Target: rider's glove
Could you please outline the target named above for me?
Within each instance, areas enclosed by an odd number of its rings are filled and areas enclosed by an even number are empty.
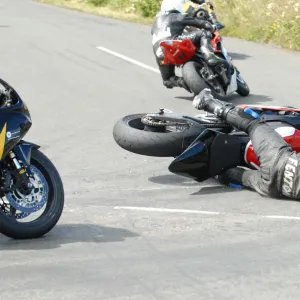
[[[218,24],[213,24],[211,25],[213,29],[213,33],[214,32],[218,30]]]
[[[216,29],[219,31],[225,27],[222,23],[218,22],[216,25]]]

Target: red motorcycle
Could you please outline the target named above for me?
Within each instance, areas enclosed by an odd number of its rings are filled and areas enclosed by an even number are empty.
[[[242,77],[238,69],[233,65],[231,57],[229,56],[225,47],[222,41],[222,37],[218,31],[215,31],[211,42],[214,50],[214,53],[226,60],[227,64],[223,64],[213,68],[207,65],[201,52],[189,39],[185,40],[166,40],[159,43],[163,54],[163,58],[160,64],[174,65],[182,68],[182,74],[183,78],[190,89],[195,95],[199,94],[204,88],[210,88],[214,97],[221,99],[224,99],[236,92],[242,96],[248,96],[250,92],[249,87]]]
[[[213,115],[198,115],[194,117],[173,113],[162,108],[159,113],[144,113],[129,115],[119,120],[115,125],[113,131],[113,135],[117,144],[124,149],[130,152],[142,155],[160,157],[175,157],[169,167],[169,171],[179,175],[192,178],[199,182],[204,181],[211,177],[218,175],[223,171],[237,166],[241,166],[253,169],[259,169],[260,165],[258,159],[253,150],[252,143],[248,135]],[[265,123],[276,130],[291,147],[295,152],[300,153],[300,110],[292,107],[264,106],[256,105],[238,105],[244,109],[249,108],[258,114],[260,118],[263,118]]]

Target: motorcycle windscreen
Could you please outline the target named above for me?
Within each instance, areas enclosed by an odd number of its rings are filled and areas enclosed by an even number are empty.
[[[211,177],[209,169],[210,153],[210,147],[215,137],[220,133],[207,129],[201,133],[188,148],[171,163],[169,167],[169,171],[176,174],[186,177],[192,178],[198,181],[205,181]]]

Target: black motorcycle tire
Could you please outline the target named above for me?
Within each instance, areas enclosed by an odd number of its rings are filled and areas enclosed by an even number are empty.
[[[200,69],[200,64],[196,62],[192,61],[190,61],[185,64],[184,65],[182,71],[182,75],[185,82],[193,93],[195,94],[193,95],[198,95],[200,92],[206,88],[209,88],[213,97],[221,100],[225,100],[227,96],[223,96],[219,94],[210,87],[200,75],[196,69]]]
[[[146,113],[142,114],[136,114],[125,116],[116,123],[113,129],[113,137],[117,144],[122,148],[133,153],[147,156],[162,157],[176,157],[182,153],[201,132],[202,126],[194,125],[183,131],[177,132],[163,132],[143,131],[144,125],[141,121],[141,119]]]
[[[242,79],[242,80],[241,82],[238,78],[237,81],[237,91],[236,91],[240,96],[245,97],[249,95],[250,94],[250,90],[248,85],[247,84],[241,77],[238,72],[238,75],[236,75]]]
[[[28,222],[18,222],[12,217],[6,215],[0,208],[0,232],[6,236],[13,239],[32,239],[41,237],[52,230],[59,220],[62,214],[64,206],[64,190],[61,178],[57,170],[50,160],[41,152],[36,149],[32,149],[31,164],[40,170],[46,179],[49,186],[49,195],[47,203],[46,202],[44,212],[35,220]]]

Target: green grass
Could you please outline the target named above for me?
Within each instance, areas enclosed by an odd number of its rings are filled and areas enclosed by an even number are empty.
[[[288,49],[300,51],[300,4],[299,0],[287,0],[283,1],[275,0],[271,1],[265,0],[226,0],[226,3],[221,0],[215,0],[216,13],[219,18],[226,26],[224,34],[257,42],[271,43]]]
[[[299,0],[287,0],[283,1],[275,0],[214,0],[215,11],[219,19],[226,27],[223,31],[223,35],[235,37],[257,42],[271,43],[282,47],[288,49],[300,51],[300,5]],[[49,3],[77,10],[112,18],[121,19],[146,24],[151,24],[157,11],[159,10],[161,0],[36,0],[40,2]]]
[[[106,4],[102,6],[96,5],[92,3],[97,3],[103,2],[102,0],[98,1],[98,0],[43,0],[37,0],[38,2],[51,4],[67,8],[74,10],[88,13],[101,16],[133,22],[145,24],[150,25],[153,21],[153,17],[147,17],[142,15],[142,14],[132,10],[130,7],[129,0],[119,1],[121,0],[112,0],[104,1]],[[125,6],[127,2],[128,7]]]

